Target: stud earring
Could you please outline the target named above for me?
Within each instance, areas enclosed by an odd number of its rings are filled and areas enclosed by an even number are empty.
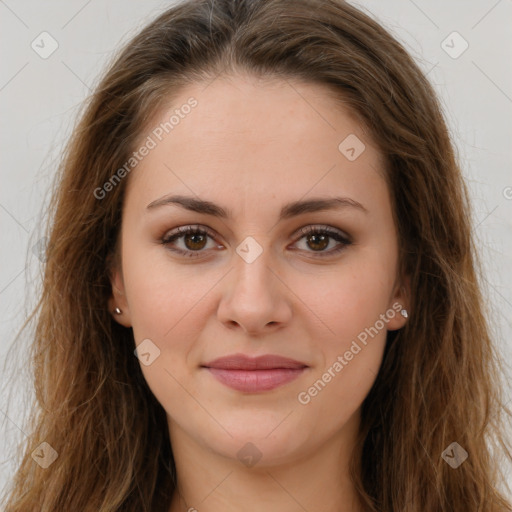
[[[120,308],[116,307],[114,311],[115,314],[120,315],[122,312]]]
[[[400,311],[401,315],[405,318],[408,318],[408,313],[406,309],[401,309]]]

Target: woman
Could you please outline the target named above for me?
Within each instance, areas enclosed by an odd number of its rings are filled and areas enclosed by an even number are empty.
[[[34,346],[38,408],[34,413],[34,429],[8,499],[7,510],[155,511],[208,510],[440,511],[512,511],[502,490],[496,449],[511,457],[503,429],[498,364],[485,316],[477,278],[477,257],[471,236],[468,197],[439,105],[431,86],[402,47],[381,26],[349,4],[335,0],[193,0],[168,9],[126,46],[95,91],[67,149],[54,199],[45,277]]]

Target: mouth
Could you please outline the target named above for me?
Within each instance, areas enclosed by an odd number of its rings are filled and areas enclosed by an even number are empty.
[[[221,383],[235,390],[252,393],[272,390],[285,384],[297,378],[308,368],[306,364],[295,360],[275,355],[265,355],[257,357],[250,357],[243,354],[235,354],[216,359],[201,366],[206,369]]]

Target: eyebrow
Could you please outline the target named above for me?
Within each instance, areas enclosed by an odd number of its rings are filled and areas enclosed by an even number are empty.
[[[285,220],[306,213],[325,211],[335,209],[354,208],[368,214],[368,211],[362,204],[357,201],[347,197],[333,197],[331,198],[313,198],[291,202],[283,206],[280,212],[279,220]],[[151,202],[145,209],[151,211],[158,207],[166,205],[177,205],[187,210],[202,214],[209,215],[225,219],[233,218],[232,212],[210,201],[198,199],[191,196],[177,195],[168,195]]]

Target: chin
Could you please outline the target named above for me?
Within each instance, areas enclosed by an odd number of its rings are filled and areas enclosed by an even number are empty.
[[[212,431],[202,432],[201,437],[211,450],[225,457],[238,460],[251,468],[251,457],[255,467],[273,466],[287,462],[291,462],[306,452],[308,448],[307,441],[312,441],[311,436],[307,434],[304,428],[287,420],[283,421],[287,414],[282,414],[277,422],[275,416],[268,413],[266,416],[261,414],[256,419],[254,414],[232,419],[228,426],[225,422],[221,422],[231,436],[223,430],[216,429],[216,434],[212,436]]]

